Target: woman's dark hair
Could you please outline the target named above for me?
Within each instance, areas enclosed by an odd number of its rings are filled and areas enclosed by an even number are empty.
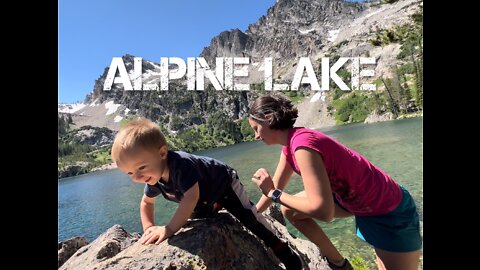
[[[264,122],[268,123],[269,128],[278,130],[282,130],[292,128],[298,116],[298,111],[289,100],[284,97],[280,96],[276,96],[266,95],[257,98],[251,106],[249,112],[249,117],[258,122]]]

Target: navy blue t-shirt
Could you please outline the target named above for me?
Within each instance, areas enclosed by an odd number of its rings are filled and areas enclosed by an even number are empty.
[[[224,193],[228,185],[230,185],[232,180],[231,172],[234,170],[222,162],[215,159],[203,156],[199,156],[180,151],[173,151],[169,150],[167,157],[167,165],[169,169],[169,179],[166,184],[160,180],[154,185],[145,184],[144,194],[149,197],[154,197],[162,194],[168,200],[178,202],[183,198],[183,194],[196,183],[199,183],[200,196],[198,204],[211,204],[217,201]]]

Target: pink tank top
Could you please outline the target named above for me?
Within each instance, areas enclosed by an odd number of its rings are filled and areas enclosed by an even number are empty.
[[[402,192],[399,185],[388,175],[359,154],[321,132],[305,128],[294,128],[289,130],[288,135],[288,145],[282,148],[283,153],[286,157],[288,162],[296,173],[301,175],[295,159],[295,150],[299,147],[306,147],[316,151],[321,155],[330,181],[332,192],[342,207],[348,210],[355,215],[362,216],[382,215],[394,210],[399,204],[402,198]]]

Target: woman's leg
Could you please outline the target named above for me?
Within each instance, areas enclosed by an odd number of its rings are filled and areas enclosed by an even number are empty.
[[[404,270],[418,270],[420,258],[422,238],[420,234],[419,217],[414,200],[406,189],[402,187],[403,197],[399,205],[392,211],[383,215],[365,217],[361,216],[356,216],[357,235],[374,247],[377,257],[377,264],[379,269],[395,270],[399,269]]]
[[[311,241],[318,246],[322,254],[328,258],[328,260],[335,263],[342,262],[344,258],[339,252],[321,228],[315,221],[315,220],[307,215],[295,211],[284,206],[281,206],[281,210],[284,216],[303,234]],[[352,216],[352,214],[344,210],[335,204],[335,217],[341,218],[344,217]],[[305,191],[301,191],[294,196],[305,197]]]
[[[375,251],[377,255],[377,265],[380,270],[418,270],[419,264],[420,254],[420,250],[415,251],[411,252],[391,252],[375,248]]]

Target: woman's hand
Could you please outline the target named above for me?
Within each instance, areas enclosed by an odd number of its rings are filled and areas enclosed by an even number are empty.
[[[275,187],[271,178],[268,172],[265,168],[259,168],[254,174],[252,180],[257,186],[261,189],[262,193],[268,197],[270,197],[269,195],[274,191]]]
[[[141,243],[146,245],[154,243],[157,245],[159,244],[169,237],[173,235],[171,231],[169,230],[167,226],[152,226],[147,229],[139,240]]]

